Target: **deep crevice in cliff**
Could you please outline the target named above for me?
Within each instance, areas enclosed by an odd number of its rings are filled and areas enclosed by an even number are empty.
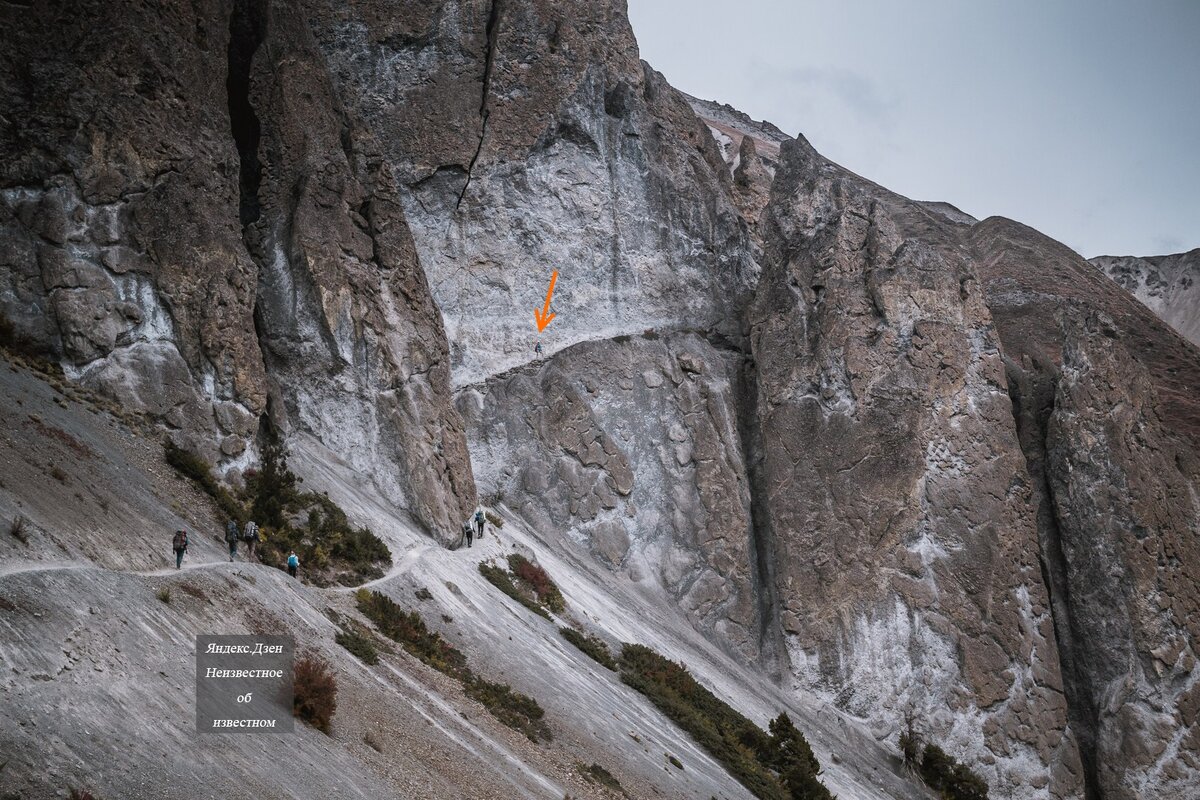
[[[261,0],[235,0],[229,23],[230,37],[228,48],[227,98],[231,132],[239,157],[239,219],[244,229],[258,220],[261,210],[258,194],[262,179],[262,165],[258,156],[258,148],[261,137],[261,125],[250,100],[251,68],[254,56],[265,37],[266,25],[266,3]]]
[[[481,120],[479,137],[475,151],[466,168],[466,179],[456,202],[456,209],[460,206],[466,194],[473,176],[473,170],[481,154],[487,130],[490,113],[489,97],[497,43],[497,30],[499,22],[501,0],[492,0],[489,7],[489,15],[485,30],[486,48],[479,115]]]
[[[1037,522],[1042,578],[1048,594],[1069,721],[1076,740],[1083,769],[1085,800],[1103,800],[1099,785],[1096,740],[1099,723],[1099,711],[1093,699],[1095,695],[1078,644],[1081,637],[1071,612],[1071,591],[1060,523],[1054,503],[1054,491],[1048,476],[1046,462],[1049,446],[1049,424],[1055,401],[1055,375],[1044,371],[1028,372],[1008,362],[1008,387],[1017,434],[1031,480],[1037,509]]]
[[[759,666],[776,680],[781,679],[787,665],[779,612],[774,565],[777,561],[770,515],[766,506],[766,481],[764,476],[763,451],[758,414],[758,390],[757,367],[751,355],[744,352],[744,359],[738,378],[736,405],[739,438],[741,443],[750,500],[750,570],[757,616],[759,645]]]

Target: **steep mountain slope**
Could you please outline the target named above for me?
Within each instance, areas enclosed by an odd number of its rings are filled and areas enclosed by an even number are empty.
[[[1200,248],[1188,252],[1163,256],[1140,257],[1132,256],[1099,256],[1088,261],[1128,291],[1191,342],[1200,346]]]
[[[616,577],[571,545],[547,542],[512,519],[470,549],[445,550],[396,514],[386,498],[308,435],[297,440],[309,485],[343,499],[353,517],[384,535],[397,560],[389,574],[369,585],[422,614],[488,678],[509,682],[543,704],[554,741],[535,745],[499,723],[449,679],[398,650],[369,667],[336,645],[333,613],[355,618],[353,589],[309,587],[259,563],[228,563],[211,503],[162,462],[160,445],[141,431],[63,382],[58,388],[5,359],[0,375],[1,519],[26,518],[27,542],[6,534],[0,540],[0,698],[0,747],[5,754],[0,790],[35,799],[58,796],[67,786],[90,786],[98,797],[191,798],[202,796],[292,798],[336,797],[543,798],[614,796],[586,780],[580,767],[599,762],[634,796],[747,798],[751,796],[708,755],[641,696],[562,639],[556,627],[506,598],[481,577],[475,565],[517,549],[540,559],[561,586],[568,606],[561,623],[585,625],[610,642],[640,641],[686,661],[700,679],[760,723],[785,709],[810,732],[830,785],[844,798],[921,798],[921,790],[897,774],[894,761],[854,721],[762,682],[695,632],[681,613],[650,587]],[[301,653],[321,654],[337,666],[338,705],[328,737],[297,722],[295,735],[197,736],[193,728],[195,636],[202,633],[288,633]],[[180,572],[170,563],[169,532],[182,525],[193,531],[193,544]],[[63,480],[46,479],[51,463],[67,466]],[[169,603],[155,596],[169,589]]]
[[[168,752],[171,765],[220,791],[299,796],[600,796],[574,763],[593,760],[616,773],[635,796],[746,797],[745,789],[651,706],[481,579],[475,560],[522,547],[562,581],[573,619],[610,640],[652,643],[761,724],[785,707],[811,739],[840,798],[917,797],[922,791],[900,774],[895,741],[905,720],[988,779],[994,797],[1189,798],[1200,792],[1196,624],[1200,352],[1074,253],[1020,225],[900,197],[824,159],[806,143],[726,107],[682,95],[640,59],[623,3],[536,0],[201,0],[179,8],[88,2],[64,16],[51,6],[0,4],[0,332],[6,345],[59,363],[69,382],[147,416],[137,425],[199,453],[235,484],[258,460],[261,431],[283,431],[297,472],[387,539],[395,567],[373,586],[411,606],[414,588],[429,588],[428,618],[478,662],[546,704],[558,743],[534,748],[494,722],[453,685],[401,655],[370,671],[333,647],[328,609],[354,614],[348,593],[299,586],[266,569],[206,559],[185,578],[161,575],[161,531],[216,526],[202,499],[164,475],[156,444],[11,372],[0,511],[28,515],[36,536],[0,545],[6,677],[5,738],[24,788],[45,793],[91,769],[116,796],[145,793],[168,719],[191,721],[187,675],[193,633],[249,630],[264,619],[343,665],[348,712],[330,740],[303,730],[295,758],[334,765],[308,785],[279,785],[284,740],[223,766],[208,744]],[[506,518],[505,539],[468,552],[450,549],[478,494]],[[143,705],[152,712],[107,744],[60,712],[75,703],[106,720]],[[88,637],[84,653],[105,672],[84,676],[58,644],[88,628],[87,608],[128,610],[91,624],[121,650]],[[533,319],[552,269],[560,273],[541,360]],[[151,591],[166,580],[190,598],[164,609]],[[382,756],[360,742],[373,725],[392,736]],[[223,615],[182,589],[182,580],[239,614]],[[81,465],[65,482],[45,478],[60,461]],[[157,652],[173,692],[154,694]],[[191,797],[183,782],[164,787],[162,796]],[[659,753],[689,754],[679,773]],[[139,631],[156,650],[134,653]]]

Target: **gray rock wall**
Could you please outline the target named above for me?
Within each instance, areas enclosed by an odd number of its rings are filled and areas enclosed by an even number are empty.
[[[758,371],[758,418],[764,449],[765,502],[778,571],[779,618],[798,690],[818,692],[878,725],[881,733],[898,730],[901,716],[912,712],[927,735],[984,766],[991,783],[1005,796],[1075,796],[1082,780],[1062,690],[1052,619],[1037,560],[1037,531],[1030,485],[1011,414],[999,344],[975,269],[957,242],[957,229],[925,209],[830,164],[801,139],[784,145],[767,213],[763,277],[751,315],[753,352]]]
[[[58,359],[68,375],[164,422],[177,440],[226,468],[249,467],[269,394],[280,398],[279,419],[315,435],[333,452],[372,477],[384,493],[433,533],[447,539],[476,499],[461,424],[451,405],[446,340],[399,203],[391,168],[364,125],[345,112],[303,16],[285,4],[239,0],[156,10],[136,4],[76,4],[69,18],[58,19],[48,6],[9,15],[4,60],[0,225],[4,239],[0,303],[20,342]]]
[[[1088,261],[1143,303],[1194,345],[1200,346],[1200,248],[1188,252],[1163,256],[1144,257],[1126,256],[1099,256]]]

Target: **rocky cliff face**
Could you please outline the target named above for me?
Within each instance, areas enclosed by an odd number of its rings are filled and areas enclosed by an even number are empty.
[[[1147,257],[1124,256],[1102,256],[1090,259],[1091,263],[1136,297],[1193,344],[1200,346],[1200,248],[1186,253]]]
[[[70,377],[146,413],[230,471],[254,464],[256,435],[267,416],[289,433],[299,471],[331,477],[332,491],[383,498],[387,526],[399,508],[445,544],[480,492],[580,574],[607,576],[636,592],[641,608],[675,608],[713,644],[806,702],[813,696],[855,715],[890,749],[904,717],[984,774],[998,797],[1188,797],[1200,788],[1196,621],[1200,353],[1075,254],[1012,221],[976,220],[947,204],[910,202],[825,160],[807,144],[727,107],[682,96],[639,59],[623,4],[529,0],[210,1],[158,12],[135,4],[78,4],[69,20],[44,7],[4,7],[0,132],[0,306],[21,345],[52,354]],[[542,359],[534,358],[534,320],[552,270],[560,272]]]
[[[1039,576],[1034,504],[1010,410],[1000,346],[979,280],[952,224],[824,160],[803,140],[785,144],[768,211],[764,273],[751,317],[758,386],[758,420],[766,452],[760,485],[778,578],[779,618],[798,687],[821,691],[856,713],[891,726],[906,709],[980,759],[994,762],[1005,793],[1072,796],[1081,782],[1075,747],[1068,724],[1047,592]]]
[[[232,468],[248,465],[269,394],[278,396],[277,421],[307,433],[375,480],[398,505],[409,508],[430,531],[447,537],[475,498],[460,422],[451,405],[446,340],[400,208],[390,166],[332,92],[326,67],[303,20],[279,4],[241,0],[161,14],[135,5],[81,4],[65,22],[45,8],[10,16],[5,57],[2,204],[4,235],[3,311],[26,345],[51,351],[72,377],[163,420],[185,444]]]
[[[1183,797],[1195,792],[1198,780],[1194,750],[1195,660],[1196,546],[1198,476],[1194,453],[1200,429],[1196,393],[1185,388],[1200,385],[1198,351],[1067,248],[1020,224],[991,218],[969,230],[967,240],[979,264],[1005,357],[1013,408],[1038,500],[1041,559],[1052,599],[1072,723],[1080,741],[1089,796],[1124,798],[1147,792]]]

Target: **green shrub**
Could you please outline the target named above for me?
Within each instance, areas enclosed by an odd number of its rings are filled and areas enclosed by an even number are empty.
[[[643,645],[625,644],[620,655],[621,680],[642,693],[668,717],[686,731],[754,795],[765,800],[831,800],[830,792],[815,778],[820,769],[804,737],[784,714],[772,722],[770,736],[697,682],[682,664],[671,661]]]
[[[508,558],[509,567],[513,574],[520,580],[526,583],[535,593],[539,602],[553,613],[562,613],[565,609],[565,601],[558,587],[540,565],[535,564],[519,554],[510,554]]]
[[[278,429],[267,419],[259,469],[250,475],[247,482],[251,498],[251,512],[253,517],[261,526],[279,529],[286,527],[285,512],[295,499],[298,480],[288,467],[286,457],[286,448]]]
[[[778,774],[793,800],[829,800],[832,796],[817,777],[820,771],[819,763],[805,737],[793,724],[787,714],[783,713],[769,723],[770,738],[761,746],[759,759]]]
[[[615,671],[617,670],[617,665],[604,641],[594,636],[588,635],[571,628],[561,627],[559,630],[560,634],[582,652],[606,668]]]
[[[381,633],[397,642],[409,653],[428,665],[460,681],[467,695],[481,703],[494,716],[503,723],[521,732],[534,742],[552,740],[551,731],[543,719],[544,711],[534,699],[514,691],[507,685],[488,681],[474,674],[462,653],[447,643],[438,633],[429,631],[419,613],[405,611],[387,596],[375,591],[360,588],[355,595],[358,609],[378,627]]]
[[[256,552],[263,563],[283,570],[289,552],[294,550],[314,583],[325,586],[331,579],[346,585],[355,585],[384,576],[381,564],[390,563],[390,553],[385,543],[368,529],[353,527],[344,511],[327,496],[313,492],[300,492],[295,488],[301,480],[288,469],[283,443],[271,427],[263,451],[260,469],[246,471],[246,492],[243,499],[235,495],[218,480],[207,463],[197,455],[167,443],[166,459],[179,473],[192,480],[215,500],[222,513],[242,525],[251,518],[258,523],[261,540]],[[291,515],[306,516],[307,522],[300,526],[291,525]]]
[[[361,589],[356,595],[358,609],[376,625],[382,634],[400,644],[407,652],[438,671],[464,680],[471,677],[466,658],[462,653],[448,643],[437,633],[429,630],[418,613],[405,611],[387,596],[378,592]]]
[[[552,739],[551,731],[543,720],[544,711],[534,699],[514,691],[506,684],[494,683],[475,676],[464,681],[464,688],[467,695],[480,702],[494,716],[503,723],[522,733],[533,742],[548,741]]]
[[[920,773],[926,784],[937,792],[943,800],[988,800],[988,786],[982,778],[944,752],[941,748],[934,744],[927,744],[922,755]]]
[[[335,641],[362,661],[369,665],[376,665],[379,660],[378,653],[370,637],[348,628],[344,628],[335,635]]]
[[[509,572],[499,567],[484,562],[479,564],[479,570],[483,577],[507,595],[531,611],[549,620],[551,616],[542,605],[519,590],[514,584]]]
[[[336,679],[329,664],[318,656],[304,656],[294,663],[293,713],[303,721],[328,734],[330,730],[331,721],[336,709],[336,698],[337,690]]]
[[[169,587],[162,587],[157,590],[156,595],[157,599],[165,604],[169,604],[171,601],[171,591]]]
[[[669,763],[676,768],[682,770],[683,766],[682,762],[678,758],[668,753],[664,753]]]

